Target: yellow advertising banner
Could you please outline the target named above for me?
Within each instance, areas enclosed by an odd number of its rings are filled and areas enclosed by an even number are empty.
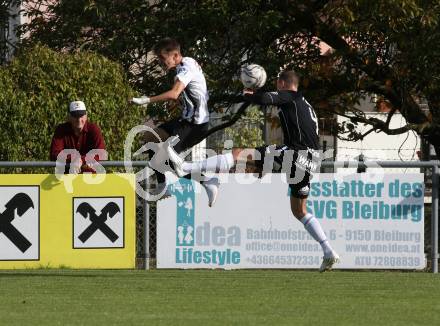
[[[131,174],[99,174],[63,175],[59,181],[55,175],[43,174],[12,174],[8,175],[0,175],[0,269],[43,268],[135,268],[135,227],[136,223],[135,196],[135,176]]]

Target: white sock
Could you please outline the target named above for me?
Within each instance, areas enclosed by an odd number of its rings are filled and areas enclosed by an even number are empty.
[[[185,162],[182,164],[182,168],[185,173],[198,172],[214,172],[212,173],[221,172],[228,172],[234,165],[234,159],[232,153],[226,153],[228,154],[223,154],[210,157],[204,160],[191,162]]]
[[[308,232],[321,246],[324,252],[324,255],[329,254],[333,251],[321,226],[318,220],[313,215],[308,213],[301,220],[301,221],[304,225],[304,227]]]

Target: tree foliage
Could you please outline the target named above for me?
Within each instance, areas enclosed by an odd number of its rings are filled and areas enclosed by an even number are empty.
[[[8,65],[0,67],[0,105],[1,109],[0,122],[0,160],[5,161],[28,160],[48,160],[50,144],[56,126],[66,120],[68,103],[74,100],[81,100],[85,102],[88,112],[89,120],[98,124],[102,130],[109,154],[111,159],[123,159],[123,146],[126,134],[131,128],[140,122],[145,112],[139,108],[128,107],[126,99],[133,95],[133,91],[128,84],[125,74],[121,66],[100,55],[87,52],[71,54],[55,52],[43,46],[37,46],[20,51]]]
[[[263,126],[264,128],[263,114],[259,107],[254,106],[249,108],[240,120],[233,127],[229,127],[225,129],[225,139],[231,139],[234,147],[248,148],[252,148],[264,145],[263,140]]]
[[[157,40],[164,36],[174,36],[180,40],[187,55],[193,56],[202,64],[207,76],[212,94],[211,105],[215,108],[229,104],[240,87],[235,77],[240,66],[248,61],[264,65],[272,82],[281,67],[292,67],[299,71],[303,78],[302,89],[322,116],[335,113],[345,115],[349,112],[353,124],[364,123],[372,126],[370,131],[381,130],[389,134],[397,134],[413,129],[440,149],[440,93],[438,57],[440,42],[440,2],[435,0],[392,0],[382,1],[360,0],[280,0],[249,0],[245,1],[227,0],[154,1],[128,0],[107,1],[103,0],[53,1],[37,1],[46,4],[48,10],[28,9],[28,14],[35,19],[23,29],[31,34],[30,41],[38,41],[58,50],[93,50],[121,63],[130,74],[130,79],[137,89],[149,94],[163,90],[167,76],[157,79],[157,63],[146,55]],[[355,108],[360,99],[374,94],[387,103],[392,109],[386,122],[367,117]],[[399,110],[409,124],[394,131],[389,128],[390,116]],[[354,128],[349,128],[348,135],[354,139],[363,138]],[[320,42],[328,44],[332,49],[325,54],[321,53]],[[426,104],[429,109],[429,115],[422,110]],[[35,1],[23,1],[29,5]]]
[[[2,0],[0,3],[0,64],[4,64],[9,56],[12,55],[13,50],[12,50],[15,46],[11,41],[11,37],[10,33],[12,29],[10,25],[11,20],[16,18],[18,16],[19,12],[18,8],[20,4],[20,0]]]

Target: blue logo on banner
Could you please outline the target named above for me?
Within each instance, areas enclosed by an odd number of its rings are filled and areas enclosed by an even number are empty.
[[[176,230],[176,246],[194,246],[194,238],[195,224],[194,219],[195,197],[194,185],[192,180],[181,178],[179,181],[169,186],[169,190],[172,195],[175,196],[177,205]]]

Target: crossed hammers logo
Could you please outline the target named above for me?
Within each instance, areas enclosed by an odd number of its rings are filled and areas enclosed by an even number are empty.
[[[105,223],[108,217],[113,218],[120,210],[119,206],[113,202],[108,203],[101,211],[101,215],[97,215],[95,210],[89,203],[83,202],[77,208],[76,212],[81,214],[85,218],[89,217],[91,223],[78,237],[83,243],[89,239],[97,230],[100,230],[107,238],[113,242],[114,242],[120,237]]]
[[[0,233],[3,233],[18,249],[24,253],[29,249],[32,245],[29,240],[12,225],[12,221],[14,220],[15,216],[15,211],[20,218],[25,213],[31,208],[35,208],[32,200],[27,194],[23,193],[18,193],[11,198],[5,205],[6,209],[0,214]]]

